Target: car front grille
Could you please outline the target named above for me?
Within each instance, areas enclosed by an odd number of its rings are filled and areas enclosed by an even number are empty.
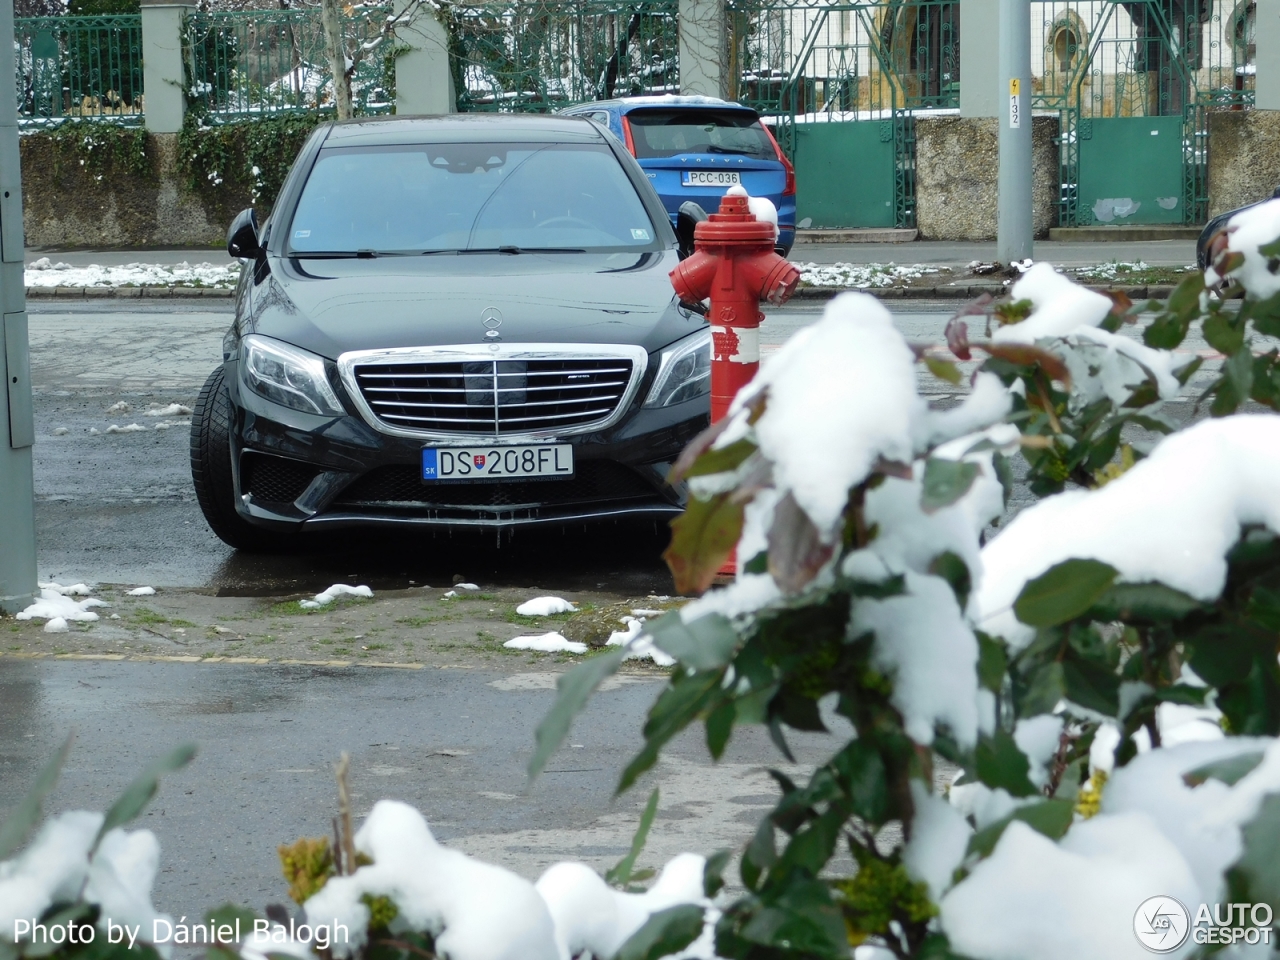
[[[629,395],[638,371],[633,357],[590,356],[466,358],[393,362],[387,357],[373,363],[353,363],[351,373],[365,405],[378,421],[399,431],[415,433],[499,436],[575,432],[611,421]]]
[[[634,471],[614,461],[579,461],[573,478],[482,483],[427,483],[420,479],[420,468],[413,465],[393,465],[377,468],[356,480],[339,495],[334,506],[410,505],[415,506],[504,507],[542,505],[565,505],[607,500],[624,500],[656,497],[655,489]]]

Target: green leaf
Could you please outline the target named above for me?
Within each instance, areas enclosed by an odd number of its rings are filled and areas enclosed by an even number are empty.
[[[702,907],[690,904],[683,904],[656,912],[619,948],[613,960],[657,960],[683,950],[701,935],[704,923],[704,912]]]
[[[725,700],[708,714],[705,724],[708,749],[712,757],[718,760],[722,755],[729,741],[737,714],[737,707],[734,700]]]
[[[751,440],[741,439],[721,448],[708,450],[698,457],[685,476],[692,477],[733,471],[758,449]]]
[[[74,740],[74,733],[70,733],[51,759],[45,765],[37,776],[34,784],[0,827],[0,860],[4,860],[19,847],[39,819],[42,803],[53,789]]]
[[[630,880],[637,860],[644,848],[651,827],[656,815],[659,799],[659,788],[654,788],[642,813],[637,830],[633,837],[630,850],[616,865],[605,874],[605,881],[612,886],[625,887]]]
[[[1019,716],[1031,716],[1052,713],[1058,703],[1066,694],[1066,688],[1063,664],[1056,660],[1039,665],[1031,674],[1029,681],[1018,701]]]
[[[589,659],[571,669],[557,680],[557,700],[537,728],[535,751],[528,765],[528,776],[536,778],[566,737],[574,717],[584,709],[589,698],[603,681],[617,671],[626,656],[626,648],[619,648]]]
[[[1202,330],[1207,343],[1226,357],[1234,354],[1244,345],[1244,324],[1232,322],[1236,319],[1226,314],[1218,313],[1209,316],[1202,324]]]
[[[933,375],[954,385],[960,383],[963,375],[959,368],[954,362],[941,358],[926,355],[923,360],[927,368]]]
[[[672,572],[676,591],[683,594],[702,593],[710,586],[722,565],[728,560],[741,535],[744,515],[744,505],[731,499],[727,492],[705,500],[693,497],[689,499],[684,513],[671,522],[672,540],[663,556]]]
[[[1185,386],[1190,380],[1193,375],[1200,369],[1204,362],[1204,358],[1197,356],[1176,370],[1174,374],[1180,385]]]
[[[1067,698],[1080,706],[1110,716],[1116,716],[1119,710],[1119,692],[1120,680],[1107,666],[1077,654],[1063,659],[1063,680]]]
[[[1257,767],[1265,756],[1263,751],[1241,753],[1235,756],[1211,762],[1184,774],[1183,780],[1189,787],[1197,787],[1212,778],[1229,786],[1233,785]]]
[[[1012,797],[1025,797],[1034,795],[1037,791],[1028,776],[1030,767],[1028,759],[1018,748],[1011,734],[1002,729],[997,729],[993,735],[981,737],[974,753],[974,767],[977,778],[986,785],[993,788],[1004,788]]]
[[[1073,801],[1055,798],[1020,807],[1007,817],[980,830],[970,838],[967,855],[983,857],[990,855],[1008,825],[1015,820],[1023,822],[1046,837],[1056,840],[1064,836],[1073,819],[1074,809]]]
[[[950,505],[962,497],[968,492],[980,469],[977,463],[931,458],[926,461],[921,500],[921,507],[925,512],[930,513]]]
[[[810,821],[791,838],[770,875],[771,885],[784,872],[800,871],[810,877],[816,877],[830,859],[841,836],[841,829],[847,819],[847,811],[838,804],[833,804],[824,814]]]
[[[757,890],[762,871],[772,867],[777,861],[774,824],[768,815],[761,819],[755,834],[745,849],[740,864],[740,873],[745,887],[750,890]]]
[[[890,819],[891,809],[889,794],[888,774],[883,759],[874,746],[859,738],[850,743],[832,759],[831,765],[838,776],[855,814],[867,822],[876,825],[883,823]]]
[[[651,709],[643,730],[645,745],[622,772],[617,789],[619,794],[633,785],[636,779],[656,763],[659,751],[668,741],[702,713],[714,696],[724,694],[720,689],[721,674],[717,671],[673,676],[668,687],[661,693]]]
[[[196,756],[196,744],[188,743],[179,746],[166,755],[152,762],[125,790],[107,812],[94,842],[95,846],[108,831],[131,821],[140,814],[158,791],[160,777],[167,773],[173,772],[185,766]]]
[[[979,681],[983,688],[998,694],[1002,688],[1007,668],[1007,655],[1003,643],[978,630],[976,634],[979,645],[978,673]]]
[[[1275,914],[1280,914],[1280,793],[1272,793],[1265,796],[1254,819],[1243,827],[1242,834],[1243,853],[1238,861],[1226,872],[1233,900],[1256,903],[1267,902]]]
[[[955,595],[958,607],[963,611],[966,605],[972,586],[971,576],[967,565],[959,555],[951,551],[945,551],[934,558],[929,567],[929,572],[947,581]]]
[[[750,559],[745,565],[743,569],[745,573],[754,574],[763,574],[768,572],[768,554],[767,550],[762,550]]]
[[[657,647],[682,663],[699,670],[719,669],[730,661],[740,642],[740,637],[730,622],[720,614],[708,614],[686,625],[679,611],[671,611],[646,626],[645,632],[650,635]]]
[[[713,898],[724,886],[723,872],[732,856],[732,851],[728,849],[721,849],[707,857],[704,868],[703,886],[704,894],[708,899]]]
[[[1222,376],[1211,389],[1215,396],[1210,408],[1211,415],[1217,417],[1233,414],[1249,397],[1252,387],[1253,359],[1250,348],[1246,345],[1225,360],[1222,366]]]
[[[1001,484],[1003,493],[1003,502],[1006,507],[1013,492],[1015,480],[1010,462],[1010,458],[996,451],[992,456],[992,463],[998,479]]]
[[[1182,592],[1158,582],[1142,583],[1118,583],[1113,585],[1101,595],[1088,612],[1091,619],[1106,622],[1117,620],[1126,621],[1163,622],[1182,618],[1204,608],[1203,604]]]
[[[1068,621],[1085,614],[1111,586],[1119,573],[1110,565],[1091,559],[1071,559],[1060,563],[1025,585],[1014,605],[1014,613],[1021,622],[1035,627],[1051,627]]]

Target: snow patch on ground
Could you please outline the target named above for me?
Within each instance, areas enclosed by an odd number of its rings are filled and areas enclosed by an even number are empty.
[[[192,409],[184,405],[176,403],[172,403],[164,406],[153,406],[146,411],[144,415],[150,417],[163,417],[186,416],[192,415]]]
[[[100,616],[92,612],[93,608],[109,606],[105,601],[91,597],[81,601],[77,601],[53,589],[41,588],[41,598],[35,601],[17,614],[15,619],[24,620],[40,619],[48,621],[60,618],[64,621],[74,621],[89,622],[98,620]]]
[[[241,268],[239,264],[188,263],[164,264],[137,262],[124,265],[74,265],[61,262],[56,263],[45,257],[30,263],[25,270],[25,285],[29,287],[92,287],[147,286],[212,287],[231,288],[237,284]]]
[[[373,591],[367,585],[353,586],[342,584],[334,584],[310,600],[306,599],[300,601],[300,606],[306,609],[316,609],[328,605],[341,596],[348,596],[364,598],[373,598]]]
[[[545,652],[568,652],[581,655],[587,651],[587,646],[583,643],[569,640],[557,632],[553,631],[540,635],[518,636],[504,643],[504,648],[530,650]]]
[[[38,586],[43,590],[50,590],[64,596],[89,596],[91,592],[90,588],[84,583],[79,583],[67,586],[63,586],[55,582],[39,583]]]
[[[900,286],[928,275],[941,272],[939,268],[923,264],[857,264],[851,263],[819,264],[811,262],[793,263],[801,272],[801,283],[816,287],[826,287],[860,289],[869,289]]]
[[[562,598],[553,596],[544,596],[531,599],[517,606],[516,613],[522,616],[535,617],[544,617],[563,613],[576,612],[577,608],[574,604]]]
[[[145,596],[150,596],[155,595],[156,591],[152,586],[141,586],[127,591],[127,595],[136,597]]]
[[[105,431],[106,434],[123,434],[141,432],[146,432],[148,428],[142,425],[136,423],[132,423],[122,427],[115,424],[108,426]]]

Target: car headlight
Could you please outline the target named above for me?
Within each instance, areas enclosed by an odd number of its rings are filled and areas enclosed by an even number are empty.
[[[329,384],[322,359],[313,354],[282,342],[250,334],[242,340],[241,355],[242,380],[248,388],[263,397],[288,408],[318,415],[345,414],[344,409]]]
[[[710,394],[711,350],[711,333],[705,328],[697,333],[680,341],[663,352],[657,376],[644,406],[649,407],[664,407]]]

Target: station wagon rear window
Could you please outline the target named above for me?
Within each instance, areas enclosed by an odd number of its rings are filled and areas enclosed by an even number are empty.
[[[636,109],[627,114],[637,159],[665,158],[685,154],[713,154],[736,155],[765,160],[777,160],[776,150],[754,113],[743,110]]]

